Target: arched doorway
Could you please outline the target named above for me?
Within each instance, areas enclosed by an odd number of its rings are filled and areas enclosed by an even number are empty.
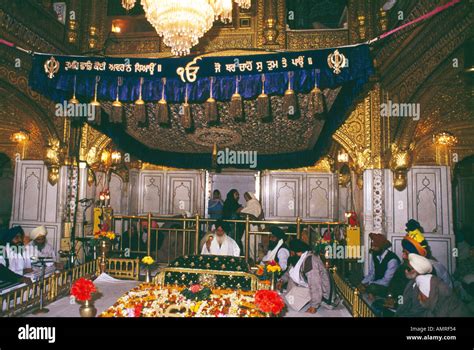
[[[11,215],[13,195],[13,190],[14,172],[12,162],[10,158],[4,153],[0,153],[0,216],[0,229],[8,228]]]

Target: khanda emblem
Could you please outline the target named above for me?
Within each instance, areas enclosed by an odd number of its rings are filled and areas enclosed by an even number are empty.
[[[52,79],[57,72],[59,71],[60,64],[52,55],[51,58],[46,61],[44,65],[44,69],[49,79]]]
[[[200,57],[196,57],[184,67],[180,67],[176,70],[177,74],[181,77],[181,79],[184,83],[189,82],[191,83],[196,81],[197,77],[197,74],[200,68],[201,67],[195,66],[194,66],[197,62],[197,61],[203,59]]]
[[[333,53],[329,54],[327,59],[328,65],[333,71],[335,74],[339,74],[341,72],[341,68],[346,67],[347,67],[348,63],[348,62],[345,56],[336,49]]]

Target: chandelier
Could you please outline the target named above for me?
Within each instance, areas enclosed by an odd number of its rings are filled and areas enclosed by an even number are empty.
[[[198,43],[200,38],[212,27],[214,20],[219,20],[227,24],[232,21],[233,0],[141,0],[141,4],[144,10],[147,19],[157,32],[163,39],[164,43],[171,48],[172,53],[178,56],[190,54],[190,49]],[[122,5],[127,11],[131,9],[135,6],[136,0],[122,0]],[[235,0],[235,3],[240,7],[247,9],[251,7],[251,0]]]

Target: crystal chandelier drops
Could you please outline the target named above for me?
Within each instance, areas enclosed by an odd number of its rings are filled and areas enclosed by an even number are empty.
[[[228,23],[232,22],[232,16],[233,4],[232,0],[209,0],[209,2],[212,7],[214,11],[214,16],[216,20],[220,20],[224,23]]]
[[[172,53],[178,56],[190,54],[190,49],[198,43],[200,38],[212,27],[214,19],[227,23],[232,21],[233,0],[140,0],[145,12],[147,19],[163,39],[164,43],[171,48]],[[251,7],[251,0],[235,0],[236,4],[241,7],[247,9]],[[136,0],[122,0],[122,5],[126,10],[130,10],[135,4]]]
[[[191,47],[197,44],[199,40],[212,26],[214,18],[214,13],[212,8],[209,4],[208,0],[166,0],[162,1],[152,0],[142,0],[142,5],[145,11],[146,18],[152,25],[160,36],[162,36],[165,44],[170,47],[174,55],[188,55]]]

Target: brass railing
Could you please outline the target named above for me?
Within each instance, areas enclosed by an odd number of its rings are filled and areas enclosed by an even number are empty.
[[[115,258],[110,258],[106,260],[106,270],[107,274],[119,279],[135,280],[139,281],[140,271],[140,259]]]
[[[146,215],[115,215],[112,219],[112,228],[121,239],[117,248],[124,256],[129,257],[131,253],[138,256],[151,255],[156,259],[160,258],[160,262],[169,262],[180,255],[200,254],[200,241],[205,233],[210,232],[210,226],[217,220],[213,219],[202,218],[198,215],[188,218],[182,217],[154,216],[150,213]],[[287,226],[287,235],[301,238],[303,234],[311,245],[315,243],[316,239],[322,236],[324,230],[331,230],[340,236],[344,236],[346,224],[339,222],[305,221],[298,217],[293,221],[272,221],[250,220],[248,215],[244,220],[223,220],[230,225],[235,238],[236,229],[243,230],[242,236],[244,241],[242,255],[248,262],[257,260],[258,252],[259,238],[270,235],[268,228],[273,225]],[[168,235],[166,257],[158,256],[160,234]],[[142,240],[143,227],[147,229],[147,236],[146,243]],[[153,228],[155,223],[162,225],[157,227]],[[163,245],[166,235],[162,240]],[[252,230],[257,226],[258,230]],[[172,246],[174,243],[174,252]]]
[[[347,306],[353,317],[365,317],[367,318],[376,317],[376,316],[372,309],[362,297],[358,289],[353,287],[341,277],[337,271],[337,268],[334,267],[330,269],[332,274],[336,287],[338,291],[343,298]]]
[[[99,273],[99,259],[97,259],[74,267],[70,269],[54,273],[43,280],[43,284],[39,281],[12,290],[0,296],[0,316],[6,317],[17,316],[30,311],[39,306],[40,302],[40,287],[43,286],[43,304],[46,305],[69,293],[72,283],[82,277],[90,277]],[[108,258],[106,264],[106,272],[113,277],[139,280],[139,260]]]

